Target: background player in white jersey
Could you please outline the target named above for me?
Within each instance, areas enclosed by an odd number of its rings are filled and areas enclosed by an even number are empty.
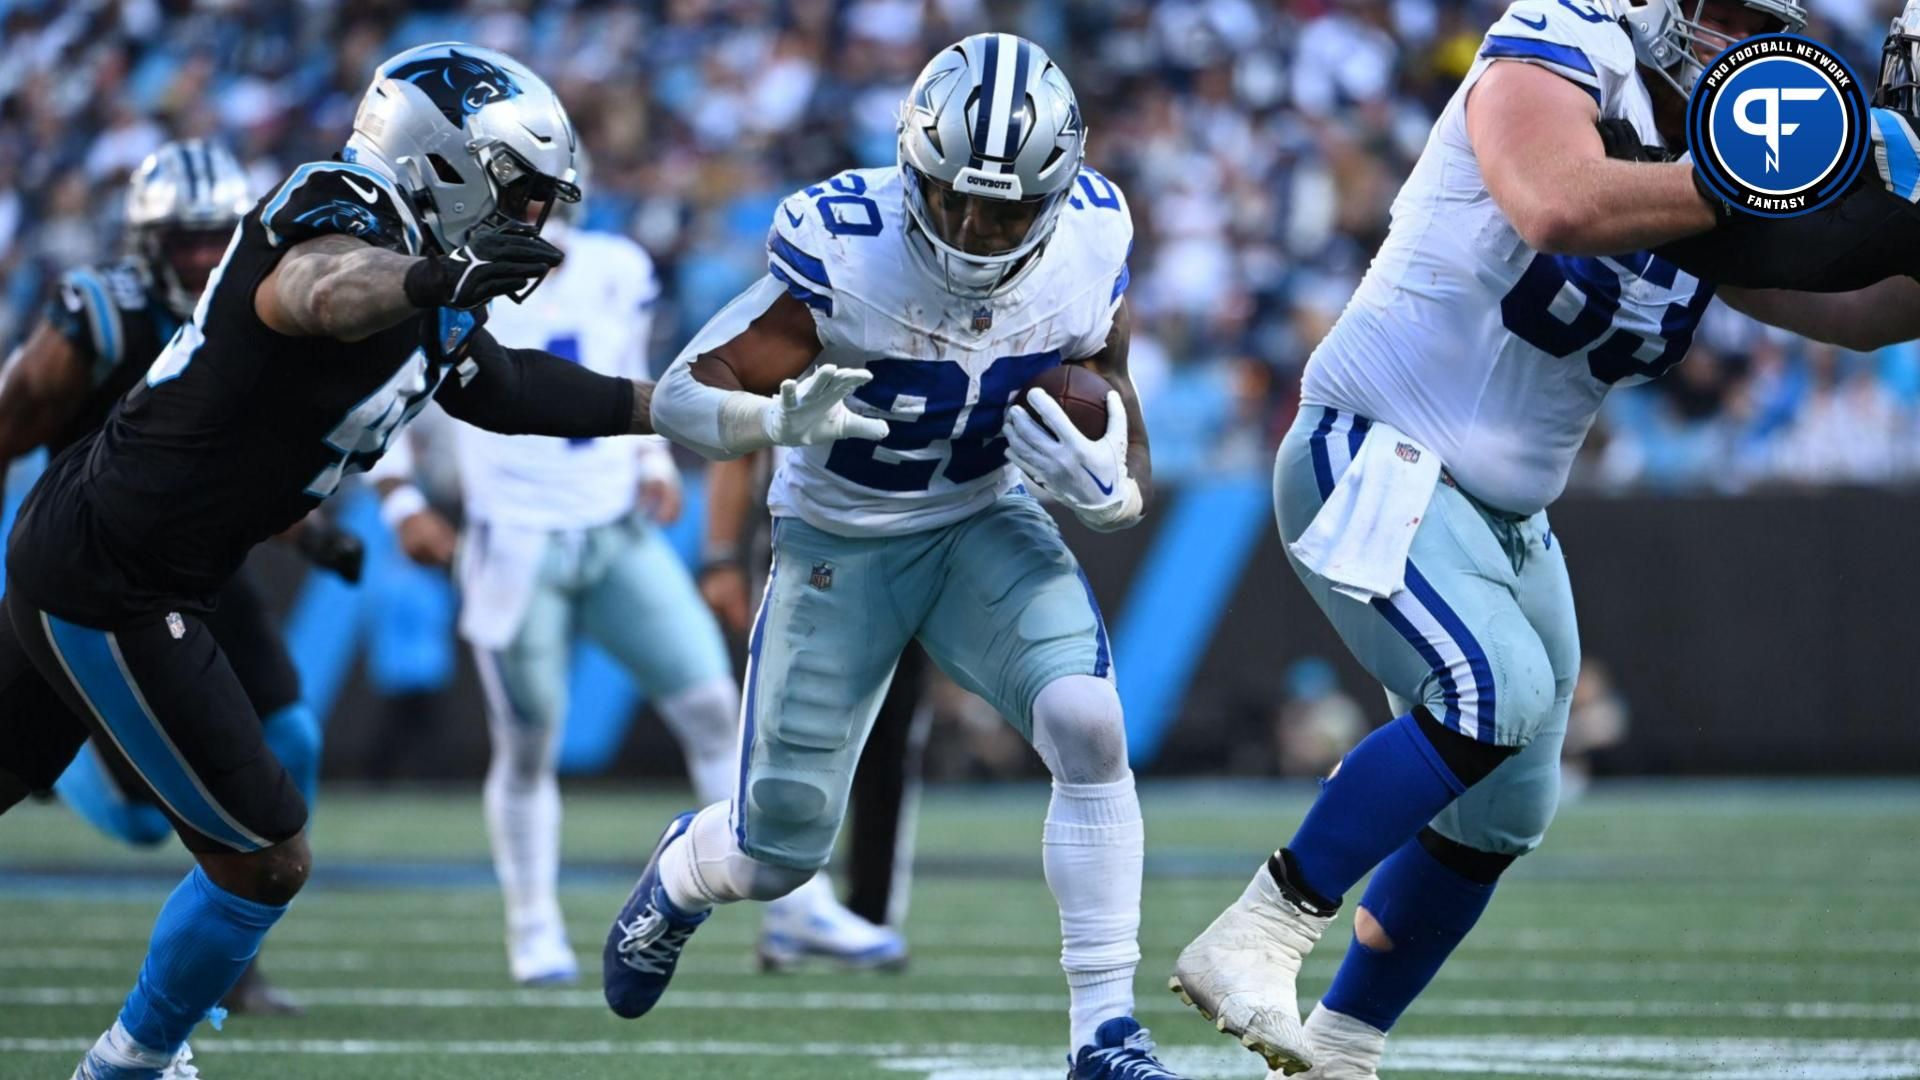
[[[1658,376],[1682,359],[1714,288],[1644,249],[1707,230],[1731,212],[1682,163],[1609,160],[1609,143],[1678,147],[1688,89],[1715,52],[1752,33],[1799,28],[1806,16],[1797,0],[1627,0],[1614,9],[1593,0],[1518,0],[1491,29],[1394,205],[1392,230],[1347,309],[1308,363],[1300,415],[1280,448],[1275,473],[1276,513],[1294,568],[1351,650],[1384,685],[1399,718],[1362,742],[1337,769],[1292,839],[1260,869],[1241,897],[1180,955],[1171,987],[1287,1075],[1308,1069],[1315,1080],[1374,1078],[1388,1031],[1483,912],[1502,871],[1540,843],[1557,803],[1559,752],[1580,660],[1564,554],[1545,517],[1609,389]],[[1349,890],[1378,866],[1355,917],[1355,940],[1328,994],[1303,1027],[1294,978]],[[1800,295],[1803,310],[1847,310],[1849,297]],[[1732,302],[1759,311],[1749,293]]]
[[[1036,45],[1008,34],[979,34],[940,52],[920,75],[900,113],[899,168],[850,171],[783,201],[769,236],[770,275],[729,304],[690,344],[663,378],[657,430],[715,459],[775,445],[790,445],[769,497],[777,522],[772,571],[750,645],[741,772],[734,796],[670,824],[606,943],[604,967],[608,1004],[625,1017],[645,1014],[663,993],[687,939],[716,904],[781,896],[826,863],[840,825],[854,765],[902,648],[916,636],[940,665],[1029,734],[1055,779],[1043,840],[1045,875],[1061,907],[1074,1076],[1132,1080],[1168,1076],[1131,1013],[1143,837],[1104,628],[1090,590],[1052,520],[1020,487],[1008,457],[1094,528],[1124,528],[1141,515],[1150,460],[1127,370],[1126,261],[1132,226],[1119,190],[1082,165],[1085,131],[1068,81]],[[1113,381],[1104,438],[1081,436],[1050,397],[1025,396],[1048,427],[1010,404],[1031,379],[1065,362],[1084,362]]]
[[[740,697],[720,631],[682,563],[654,523],[669,524],[680,514],[680,481],[668,445],[657,436],[595,439],[503,436],[460,422],[453,425],[466,519],[458,564],[462,601],[460,633],[471,645],[487,701],[493,753],[483,792],[495,867],[505,899],[509,966],[514,980],[530,985],[572,982],[579,972],[557,897],[561,812],[557,765],[575,637],[584,633],[631,672],[683,748],[695,794],[704,801],[725,799],[733,787]],[[539,348],[603,374],[645,379],[653,308],[660,291],[652,260],[642,246],[623,236],[571,227],[572,212],[549,223],[545,235],[567,258],[526,304],[494,306],[488,326],[507,345]],[[895,963],[905,955],[899,934],[860,919],[840,906],[824,873],[769,907],[760,950],[784,960],[814,954],[863,968]],[[383,510],[416,562],[445,564],[453,554],[453,531],[416,488],[384,477],[406,477],[412,462],[397,452],[381,463]]]

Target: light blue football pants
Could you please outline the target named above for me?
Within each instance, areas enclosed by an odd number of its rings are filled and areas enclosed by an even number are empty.
[[[833,535],[791,517],[777,521],[772,572],[750,642],[740,789],[734,801],[736,839],[756,862],[809,870],[827,862],[844,815],[853,772],[903,647],[915,637],[949,676],[990,703],[1031,740],[1033,701],[1047,685],[1070,674],[1112,679],[1108,636],[1090,587],[1052,519],[1030,496],[1015,491],[965,520],[941,528],[900,536],[855,538]]]
[[[524,614],[509,644],[501,650],[474,649],[499,739],[537,742],[550,754],[565,716],[574,640],[582,634],[597,643],[630,672],[655,702],[671,700],[683,691],[709,682],[731,680],[731,670],[723,635],[683,563],[656,528],[638,519],[626,519],[588,529],[550,533]],[[731,744],[734,734],[729,730],[721,735]]]
[[[1581,657],[1572,594],[1562,549],[1543,512],[1522,518],[1488,508],[1443,479],[1412,542],[1404,591],[1369,604],[1343,594],[1288,554],[1293,568],[1354,656],[1383,685],[1396,714],[1421,704],[1448,727],[1479,740],[1523,748],[1444,811],[1431,825],[1444,836],[1472,848],[1502,854],[1525,854],[1539,845],[1558,805],[1560,753]],[[1279,449],[1274,472],[1275,507],[1282,538],[1290,545],[1303,533],[1372,430],[1368,419],[1310,404],[1302,409]]]

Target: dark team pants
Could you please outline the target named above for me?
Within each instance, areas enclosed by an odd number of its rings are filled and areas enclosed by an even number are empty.
[[[289,839],[305,827],[306,802],[263,740],[260,721],[244,688],[204,621],[189,613],[158,613],[134,618],[110,630],[81,626],[39,611],[13,591],[0,602],[0,769],[21,792],[0,791],[0,809],[23,794],[51,787],[91,731],[102,754],[133,774],[151,791],[189,849],[209,853],[253,852]]]

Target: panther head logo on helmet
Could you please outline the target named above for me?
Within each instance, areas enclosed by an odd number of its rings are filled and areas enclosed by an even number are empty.
[[[498,65],[450,47],[443,56],[424,56],[393,67],[388,77],[407,81],[420,88],[456,128],[464,125],[464,120],[492,101],[510,99],[523,92],[512,75]]]

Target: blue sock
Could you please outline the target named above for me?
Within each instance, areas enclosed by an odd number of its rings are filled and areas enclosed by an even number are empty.
[[[1394,946],[1388,951],[1375,951],[1355,937],[1322,1005],[1385,1031],[1389,1031],[1483,914],[1494,893],[1495,884],[1472,881],[1440,862],[1416,839],[1409,841],[1379,866],[1360,903],[1380,925]]]
[[[286,905],[268,905],[244,899],[217,887],[197,865],[171,894],[158,916],[136,987],[127,998],[118,1018],[123,1027],[142,1047],[165,1054],[175,1053],[197,1023],[214,1009],[256,953],[266,933],[286,911]]]
[[[304,799],[311,815],[315,805],[321,753],[321,732],[317,717],[305,702],[296,702],[275,712],[263,722],[263,733],[267,744],[287,772]]]
[[[1444,761],[1412,715],[1405,715],[1375,731],[1348,753],[1333,777],[1324,783],[1320,794],[1286,848],[1299,875],[1292,883],[1318,895],[1314,898],[1332,907],[1368,872],[1407,841],[1467,789]]]
[[[107,772],[91,743],[83,746],[73,762],[55,783],[55,791],[72,810],[103,833],[129,844],[145,846],[157,843],[173,833],[172,824],[157,806],[143,801],[130,801]]]

